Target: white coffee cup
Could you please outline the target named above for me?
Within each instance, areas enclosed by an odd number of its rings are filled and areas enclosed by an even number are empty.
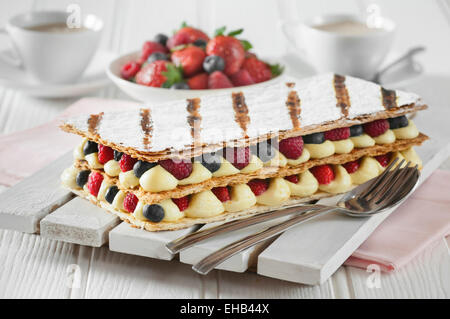
[[[309,63],[313,65],[318,72],[332,72],[344,75],[349,75],[371,80],[380,67],[390,49],[394,37],[395,25],[391,20],[384,18],[377,20],[378,24],[375,32],[348,34],[321,30],[317,27],[340,22],[349,21],[359,22],[364,24],[367,22],[357,16],[341,14],[343,15],[326,15],[313,18],[305,22],[296,21],[284,22],[281,23],[282,30],[287,38],[297,49]]]
[[[12,42],[16,57],[12,59],[11,55],[0,55],[1,60],[17,67],[24,67],[27,72],[39,82],[50,83],[72,83],[79,78],[88,65],[96,50],[99,42],[103,23],[98,17],[91,15],[81,17],[79,26],[74,27],[82,27],[75,32],[56,32],[35,30],[36,27],[55,24],[68,23],[69,13],[58,11],[37,11],[14,16],[7,22],[5,30],[0,29],[1,33],[7,33]]]

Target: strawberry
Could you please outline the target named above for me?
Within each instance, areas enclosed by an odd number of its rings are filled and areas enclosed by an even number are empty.
[[[337,128],[323,133],[326,140],[335,141],[343,140],[349,138],[350,136],[350,130],[347,126],[347,128]]]
[[[121,70],[121,77],[127,80],[129,80],[135,76],[139,70],[140,70],[141,66],[139,63],[132,61],[124,65]]]
[[[119,165],[122,172],[126,172],[132,170],[134,165],[137,161],[137,159],[133,158],[129,155],[127,154],[123,154],[119,162]]]
[[[162,87],[168,78],[162,73],[167,71],[167,67],[168,61],[159,60],[151,63],[145,66],[137,73],[136,78],[136,83],[143,85],[154,87]]]
[[[349,174],[351,174],[355,172],[359,169],[359,160],[355,160],[357,161],[348,162],[342,165],[346,170]]]
[[[172,198],[172,200],[178,207],[180,211],[183,211],[188,208],[189,204],[189,196],[184,196],[186,197],[178,198]]]
[[[124,209],[130,213],[133,213],[137,205],[139,200],[138,199],[133,193],[128,193],[124,199],[123,204]]]
[[[328,184],[332,182],[335,178],[334,172],[331,166],[326,164],[324,165],[316,166],[311,168],[310,170],[312,174],[313,174],[320,184]]]
[[[254,84],[254,82],[247,70],[243,69],[242,69],[230,76],[231,81],[235,87],[240,86],[244,86]]]
[[[225,62],[225,67],[224,72],[227,76],[236,73],[241,67],[245,58],[245,51],[243,46],[241,42],[237,39],[231,36],[220,35],[209,41],[207,45],[206,50],[207,55],[214,55],[219,56],[223,58]]]
[[[255,196],[258,196],[265,192],[268,188],[268,184],[267,180],[259,179],[255,179],[248,182],[248,185],[251,189]]]
[[[296,173],[296,175],[294,175],[283,177],[287,180],[292,183],[297,184],[299,181],[299,177]]]
[[[172,53],[171,58],[172,62],[177,66],[182,66],[184,76],[188,77],[193,75],[197,73],[202,70],[203,61],[206,56],[205,52],[200,48],[196,46],[189,46],[185,48]]]
[[[157,42],[150,41],[146,41],[143,45],[140,58],[138,59],[138,63],[142,64],[147,61],[148,58],[152,53],[157,52],[167,53],[169,52],[167,48],[161,44]]]
[[[389,124],[388,120],[384,119],[380,119],[375,121],[363,124],[363,126],[365,133],[366,133],[372,137],[376,137],[381,135],[386,132],[389,128]]]
[[[237,147],[233,148],[226,148],[223,150],[223,154],[226,159],[227,160],[235,167],[240,170],[241,169],[242,169],[248,165],[250,160],[250,151],[249,147],[242,147],[238,148]]]
[[[381,166],[386,167],[388,166],[389,162],[390,162],[391,154],[388,153],[388,154],[381,155],[373,157],[380,163]]]
[[[302,136],[297,136],[299,137],[293,137],[281,140],[279,143],[279,150],[283,155],[289,159],[296,159],[300,157],[302,155],[303,151],[303,145],[304,147]]]
[[[167,47],[170,49],[180,45],[192,43],[196,41],[197,40],[202,39],[206,41],[209,41],[209,37],[203,32],[201,30],[186,26],[178,30],[167,42]]]
[[[227,76],[223,73],[219,71],[215,71],[209,75],[208,82],[208,88],[211,89],[229,88],[233,87],[233,85]]]
[[[242,67],[243,69],[247,70],[250,75],[255,83],[258,83],[266,81],[271,79],[272,75],[272,73],[269,65],[262,61],[254,57],[249,57],[244,60]]]
[[[92,172],[89,176],[87,184],[87,187],[89,191],[93,196],[97,197],[97,196],[103,180],[104,179],[103,175],[98,172]]]
[[[98,144],[98,160],[101,164],[105,164],[110,160],[114,159],[114,150],[109,147],[104,145]]]
[[[208,74],[206,73],[200,73],[188,79],[187,80],[187,84],[189,85],[190,89],[194,90],[207,89],[208,87]]]
[[[191,161],[187,160],[177,160],[175,161],[171,159],[167,159],[165,160],[161,160],[159,163],[161,166],[179,180],[183,179],[188,177],[192,172],[193,167]]]
[[[228,188],[226,187],[218,187],[211,189],[211,190],[214,194],[221,202],[225,202],[231,199]]]

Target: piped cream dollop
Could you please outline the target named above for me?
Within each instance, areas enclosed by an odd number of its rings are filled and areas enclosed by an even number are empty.
[[[335,174],[335,179],[328,184],[319,184],[319,189],[326,192],[334,194],[342,193],[346,192],[351,189],[352,185],[352,181],[350,175],[349,175],[344,167],[340,165],[333,165],[333,169]]]
[[[270,160],[264,163],[264,166],[267,167],[285,167],[287,164],[287,158],[277,150],[275,150],[275,156]]]
[[[113,208],[119,211],[125,211],[125,209],[123,206],[123,202],[126,196],[126,194],[124,191],[120,190],[119,191],[114,198],[112,205]]]
[[[235,167],[228,161],[224,158],[222,158],[222,160],[220,168],[212,174],[213,177],[217,177],[226,176],[237,174],[239,173],[239,170]]]
[[[335,153],[340,154],[345,154],[349,153],[353,150],[354,146],[353,142],[349,139],[343,139],[345,140],[333,141],[332,142],[334,145],[335,149]]]
[[[124,172],[120,172],[119,177],[120,184],[125,188],[133,188],[139,185],[140,181],[139,178],[136,177],[132,169],[131,171]]]
[[[305,144],[304,146],[308,151],[310,153],[310,157],[314,159],[320,158],[324,158],[333,155],[335,152],[335,147],[334,145],[331,141],[327,140],[320,144]]]
[[[95,152],[85,156],[85,159],[88,163],[90,168],[95,169],[101,169],[105,166],[99,162],[98,159],[98,154],[99,153]]]
[[[410,149],[404,150],[400,152],[404,157],[406,160],[411,161],[413,165],[418,165],[418,169],[422,169],[423,165],[422,161],[414,149],[414,148],[411,147]]]
[[[275,206],[280,204],[284,202],[289,198],[291,193],[289,187],[287,183],[283,178],[278,177],[270,180],[269,187],[265,192],[258,196],[256,196],[257,203],[268,206]]]
[[[225,208],[221,201],[209,190],[194,194],[190,197],[189,207],[184,211],[187,217],[195,218],[199,218],[212,217],[220,214],[224,212]]]
[[[167,190],[171,190],[176,188],[178,184],[178,180],[171,174],[159,165],[158,165],[148,170],[140,177],[139,182],[142,187],[145,191],[152,192],[159,192]]]
[[[350,137],[351,140],[356,148],[362,148],[371,147],[375,145],[375,140],[369,136],[370,135],[363,133],[365,134],[359,135],[361,136]]]
[[[194,162],[193,165],[193,169],[190,175],[186,178],[178,181],[179,186],[180,185],[184,185],[200,183],[211,178],[212,176],[211,172],[207,169],[200,163],[198,162]]]
[[[408,126],[401,128],[394,129],[392,130],[394,133],[397,139],[411,139],[417,137],[419,134],[419,132],[415,124],[412,120],[409,120],[408,125]]]
[[[63,185],[64,185],[67,187],[75,189],[80,188],[77,184],[76,182],[76,178],[78,171],[74,166],[73,166],[66,168],[61,175],[61,180]]]
[[[170,199],[166,199],[158,203],[164,210],[164,217],[162,221],[167,222],[173,222],[178,220],[184,217],[184,212],[181,212],[176,204]]]
[[[298,175],[300,176],[299,177],[299,183],[295,184],[287,180],[286,181],[290,189],[291,193],[291,195],[301,197],[305,197],[309,196],[313,194],[318,190],[319,184],[317,180],[312,173],[308,170]]]
[[[226,212],[235,212],[250,208],[251,207],[256,204],[256,197],[247,184],[240,184],[231,187],[230,195],[231,199],[223,203]]]
[[[242,169],[241,168],[240,173],[244,173],[246,174],[254,172],[262,168],[263,167],[263,163],[257,156],[253,155],[252,155],[248,165]]]
[[[84,146],[87,141],[87,140],[85,137],[75,148],[73,152],[73,156],[75,160],[76,159],[81,160],[85,158],[83,150]]]
[[[362,184],[371,179],[379,175],[380,171],[379,170],[379,162],[373,158],[367,156],[360,160],[360,165],[357,171],[353,173],[350,174],[351,180],[354,184],[358,184],[356,185]]]
[[[101,186],[98,193],[97,198],[100,200],[105,200],[105,197],[104,197],[107,190],[111,185],[110,183],[109,183],[104,179],[102,182]]]
[[[287,163],[291,166],[295,166],[305,162],[309,160],[310,159],[310,155],[309,151],[305,148],[304,148],[301,156],[298,158],[294,160],[292,159],[287,159]]]
[[[119,176],[119,175],[121,172],[121,170],[118,162],[114,160],[109,160],[104,166],[104,170],[107,175],[114,177]]]
[[[381,145],[394,143],[396,139],[396,137],[392,130],[388,129],[386,132],[378,136],[373,138],[375,140],[376,144]]]

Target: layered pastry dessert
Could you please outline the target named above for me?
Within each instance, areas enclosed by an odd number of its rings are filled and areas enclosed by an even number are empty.
[[[127,111],[93,114],[69,119],[61,126],[64,131],[80,135],[82,139],[74,151],[74,163],[61,174],[62,183],[74,193],[115,214],[132,225],[149,231],[174,230],[194,225],[252,215],[346,192],[380,174],[395,157],[405,158],[421,167],[421,161],[413,147],[422,144],[428,137],[418,131],[414,123],[407,115],[427,107],[416,94],[382,88],[376,84],[347,76],[325,74],[302,80],[289,79],[284,83],[234,92],[230,94],[220,94],[144,107]]]

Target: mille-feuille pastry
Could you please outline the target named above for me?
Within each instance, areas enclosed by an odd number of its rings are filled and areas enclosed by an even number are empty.
[[[288,79],[287,83],[236,91],[231,94],[220,94],[156,105],[120,112],[107,112],[68,119],[61,127],[64,131],[80,135],[84,138],[74,151],[74,164],[62,173],[62,183],[76,194],[117,215],[134,226],[151,231],[179,229],[193,225],[247,216],[345,192],[378,175],[396,157],[404,158],[421,166],[421,161],[412,147],[420,144],[427,139],[405,115],[427,108],[416,94],[384,89],[376,84],[359,79],[331,74],[325,74],[302,80]]]

